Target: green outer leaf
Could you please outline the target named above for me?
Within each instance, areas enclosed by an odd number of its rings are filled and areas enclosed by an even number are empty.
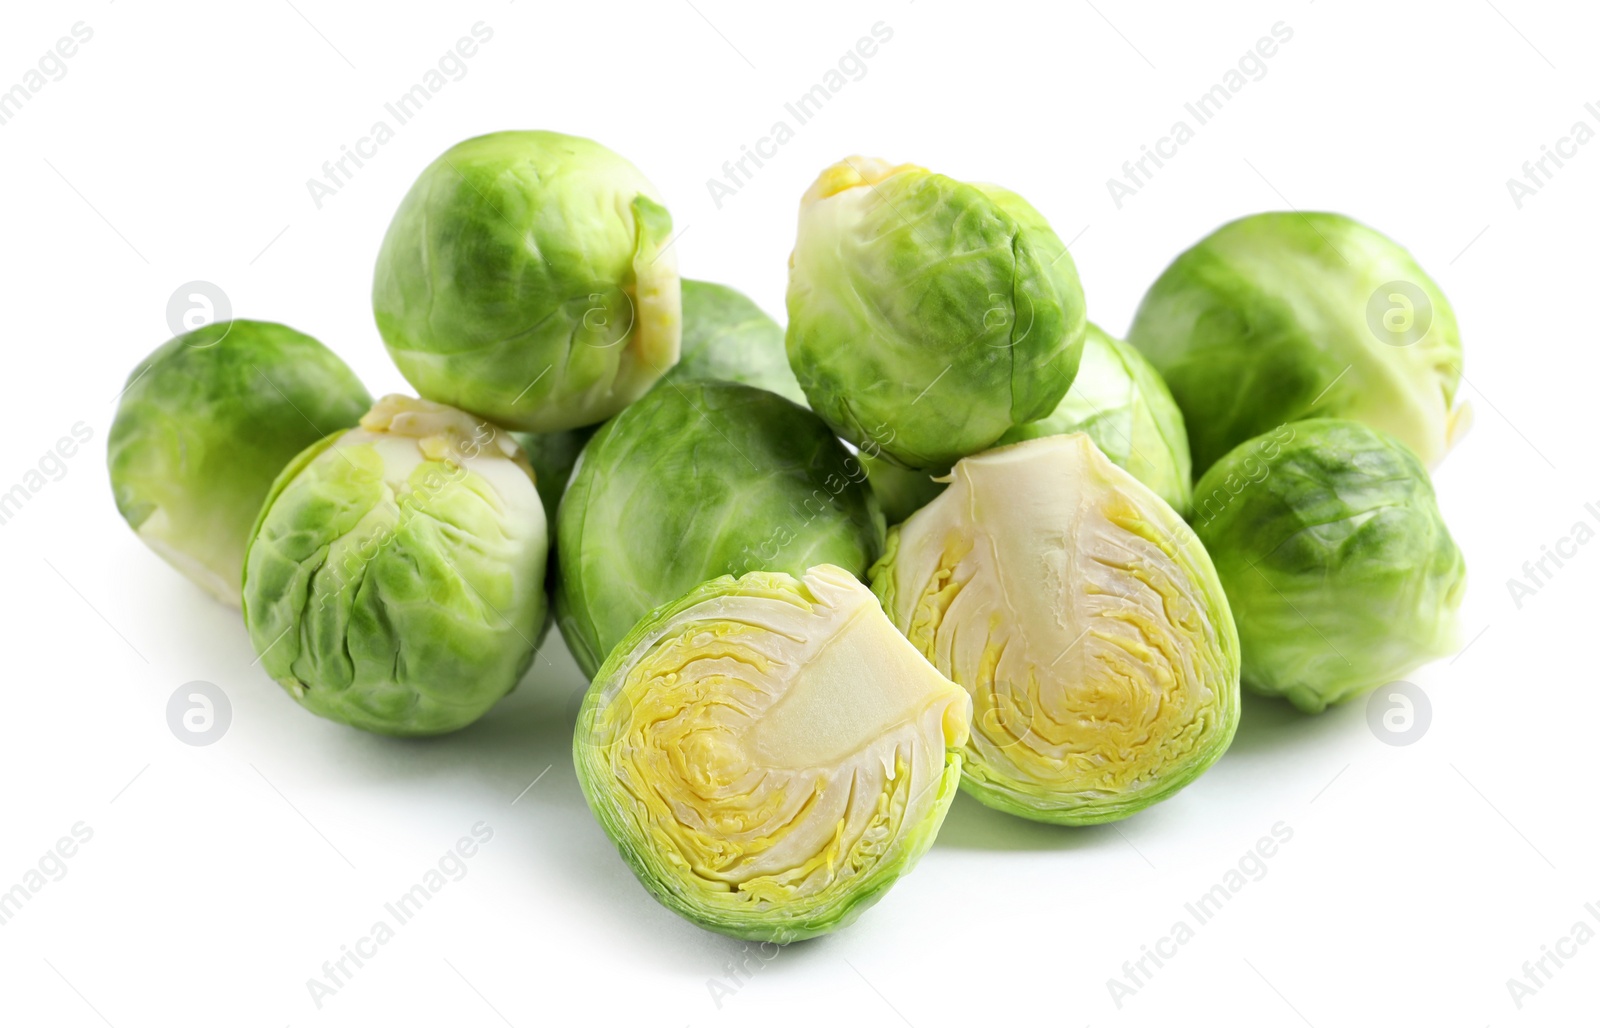
[[[1165,380],[1185,418],[1196,473],[1201,473],[1230,449],[1285,422],[1311,417],[1344,417],[1391,432],[1431,466],[1441,460],[1465,420],[1452,405],[1460,378],[1461,344],[1454,314],[1442,292],[1402,247],[1371,229],[1339,214],[1274,212],[1249,216],[1223,226],[1178,257],[1149,288],[1129,332],[1129,341],[1149,358]],[[1368,303],[1385,301],[1386,283],[1410,282],[1427,297],[1432,310],[1426,333],[1408,345],[1395,345],[1373,333]]]
[[[1452,651],[1457,639],[1457,611],[1465,592],[1465,563],[1441,516],[1426,469],[1400,441],[1355,421],[1311,418],[1243,443],[1216,463],[1197,483],[1194,528],[1212,555],[1234,611],[1243,651],[1243,685],[1257,693],[1285,696],[1304,712],[1313,713],[1396,679],[1421,664]]]
[[[315,339],[282,325],[243,319],[211,324],[168,341],[138,364],[129,377],[108,438],[107,460],[114,500],[125,521],[164,559],[225,603],[239,605],[238,587],[250,530],[275,476],[293,456],[326,434],[353,426],[372,401],[359,380],[338,357]]]
[[[633,821],[623,811],[604,759],[604,744],[598,740],[597,721],[609,688],[640,658],[658,632],[707,600],[764,597],[809,604],[812,598],[803,583],[784,573],[751,572],[737,578],[727,575],[703,583],[676,600],[662,605],[644,617],[611,653],[595,675],[578,714],[572,751],[578,780],[592,813],[641,883],[662,905],[703,928],[740,939],[787,943],[823,935],[848,926],[881,898],[898,879],[911,871],[933,843],[961,781],[962,758],[959,749],[948,749],[931,816],[899,836],[895,853],[886,856],[852,891],[825,905],[796,904],[760,917],[729,917],[720,910],[697,903],[693,892],[678,885],[678,871],[662,862],[654,847],[634,829]]]
[[[811,405],[845,440],[911,468],[941,468],[989,446],[1014,425],[1049,414],[1069,386],[1077,369],[1085,326],[1085,307],[1073,260],[1041,216],[1016,195],[908,167],[870,186],[861,185],[803,205],[788,289],[787,355]]]
[[[683,330],[680,360],[663,378],[663,382],[702,379],[736,382],[769,390],[803,406],[805,397],[789,366],[785,348],[783,328],[743,294],[725,285],[684,279],[682,283]]]
[[[380,248],[373,289],[374,312],[380,333],[398,367],[422,396],[478,414],[512,428],[546,433],[601,421],[644,393],[677,360],[680,331],[678,277],[670,241],[672,220],[643,175],[624,159],[594,141],[550,132],[500,132],[460,142],[427,167],[399,206]]]
[[[816,564],[832,563],[862,577],[882,547],[884,521],[859,464],[814,414],[770,392],[734,383],[688,381],[657,388],[602,427],[583,451],[561,503],[557,521],[556,621],[580,668],[591,676],[613,647],[646,612],[702,582],[724,574],[761,570],[799,573]]]
[[[439,734],[469,725],[512,689],[530,664],[547,606],[543,584],[548,543],[543,516],[530,479],[526,496],[507,496],[478,472],[446,461],[423,460],[410,472],[396,472],[365,431],[334,435],[309,447],[282,472],[262,510],[246,557],[242,591],[245,620],[263,668],[303,705],[318,715],[378,733],[399,736]]]

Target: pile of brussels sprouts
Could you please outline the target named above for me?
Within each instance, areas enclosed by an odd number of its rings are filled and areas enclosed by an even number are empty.
[[[591,684],[573,730],[576,773],[594,814],[644,885],[668,908],[715,932],[786,943],[849,924],[929,848],[958,787],[999,811],[1065,826],[1117,821],[1176,793],[1220,758],[1240,722],[1240,686],[1314,712],[1390,681],[1453,647],[1465,565],[1439,514],[1428,473],[1462,429],[1458,331],[1445,297],[1399,245],[1342,215],[1267,212],[1227,224],[1178,257],[1146,294],[1125,342],[1091,324],[1073,259],[1041,213],[1012,191],[858,157],[825,169],[801,199],[783,328],[732,288],[679,279],[668,210],[634,165],[593,141],[547,132],[503,132],[462,142],[425,169],[397,210],[378,255],[372,307],[387,350],[420,397],[371,398],[350,370],[318,341],[281,325],[237,319],[167,341],[131,373],[108,444],[112,484],[122,516],[165,560],[242,614],[262,667],[309,711],[371,732],[410,737],[457,730],[484,716],[523,676],[552,617]]]

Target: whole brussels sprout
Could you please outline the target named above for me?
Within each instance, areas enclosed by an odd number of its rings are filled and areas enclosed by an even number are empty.
[[[1082,361],[1072,385],[1053,413],[1042,419],[1019,425],[1001,437],[1000,444],[1081,431],[1087,434],[1106,457],[1141,481],[1182,515],[1189,510],[1192,491],[1190,454],[1183,418],[1161,376],[1133,346],[1112,337],[1091,323],[1088,327]]]
[[[243,593],[245,620],[263,668],[304,706],[319,715],[374,732],[398,736],[430,735],[460,729],[476,720],[514,687],[530,663],[546,612],[544,577],[548,546],[544,514],[526,458],[505,432],[454,408],[400,396],[387,396],[372,407],[356,429],[330,436],[299,455],[280,475],[260,514],[246,557]]]
[[[227,605],[239,607],[239,580],[252,526],[275,477],[296,454],[329,433],[354,426],[372,401],[361,382],[339,358],[315,339],[279,324],[241,319],[210,324],[170,340],[145,358],[130,375],[108,437],[107,459],[114,499],[121,514],[142,540],[170,564]]]
[[[709,581],[648,616],[612,651],[584,699],[573,740],[577,776],[589,806],[643,885],[664,905],[703,928],[741,938],[785,943],[828,933],[851,923],[913,865],[931,844],[957,788],[972,706],[964,692],[932,668],[886,620],[872,594],[845,569],[822,565],[801,576],[759,572]]]
[[[630,162],[591,140],[549,132],[518,131],[490,134],[458,143],[425,169],[401,203],[381,245],[372,292],[377,325],[392,357],[409,382],[426,398],[461,408],[514,429],[547,432],[601,422],[644,393],[678,359],[681,297],[675,255],[668,248],[672,220],[651,185]]]
[[[1392,433],[1430,466],[1441,460],[1468,420],[1465,408],[1454,407],[1462,358],[1456,319],[1446,297],[1403,248],[1383,235],[1340,214],[1275,212],[1252,215],[1225,225],[1178,257],[1146,293],[1128,336],[1162,374],[1185,418],[1196,471],[1201,472],[1238,444],[1288,421],[1312,417],[1343,417]]]
[[[1393,437],[1354,421],[1313,418],[1290,423],[1237,447],[1216,463],[1197,484],[1193,527],[1211,554],[1237,620],[1243,658],[1243,685],[1257,693],[1285,696],[1308,714],[1392,681],[1421,664],[1451,651],[1457,640],[1457,611],[1465,592],[1465,564],[1440,515],[1427,473],[1413,453]]]
[[[1239,718],[1239,643],[1225,594],[1204,548],[1180,516],[1146,486],[1104,457],[1085,433],[1028,440],[957,462],[949,489],[889,533],[884,556],[872,571],[873,587],[890,619],[932,663],[973,697],[974,719],[964,758],[963,788],[988,806],[1034,820],[1074,826],[1119,820],[1170,796],[1214,764],[1232,740]]]
[[[685,279],[682,283],[682,338],[680,360],[664,377],[664,381],[703,379],[736,382],[769,390],[803,406],[807,401],[787,361],[783,329],[752,301],[734,289],[722,285]]]
[[[1051,414],[1074,378],[1085,332],[1085,303],[1073,260],[1043,217],[1018,195],[994,186],[962,183],[922,168],[857,157],[827,168],[803,196],[787,294],[789,360],[812,406],[848,442],[911,468],[947,468],[957,459],[988,447],[1014,426]]]
[[[556,620],[580,668],[589,676],[644,614],[711,578],[753,570],[799,573],[816,563],[831,563],[862,576],[881,551],[885,524],[859,464],[814,414],[768,391],[732,383],[688,380],[658,388],[607,423],[585,447],[561,503],[557,525]]]

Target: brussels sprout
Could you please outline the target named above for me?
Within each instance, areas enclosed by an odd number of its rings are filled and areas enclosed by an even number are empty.
[[[786,574],[758,572],[706,582],[647,617],[616,647],[595,678],[579,714],[573,749],[578,779],[592,811],[642,883],[662,904],[703,928],[742,938],[784,943],[839,930],[874,903],[930,846],[957,788],[972,706],[964,692],[933,669],[885,618],[872,594],[845,569],[822,564],[796,579]]]
[[[1001,437],[1001,444],[1080,431],[1087,434],[1106,457],[1141,481],[1181,514],[1188,512],[1191,496],[1191,465],[1183,418],[1159,374],[1137,350],[1090,323],[1078,375],[1055,411],[1045,418],[1017,426]]]
[[[1338,214],[1277,212],[1249,216],[1224,226],[1178,257],[1162,274],[1142,301],[1128,338],[1162,374],[1185,418],[1197,474],[1235,446],[1288,421],[1312,417],[1347,417],[1391,433],[1431,466],[1439,461],[1467,423],[1466,410],[1453,405],[1460,377],[1461,347],[1454,313],[1442,293],[1404,249],[1376,231]]]
[[[663,376],[666,381],[705,379],[736,382],[769,390],[803,406],[806,401],[786,358],[783,329],[746,296],[724,285],[684,279],[682,283],[682,340],[680,362]]]
[[[425,169],[396,212],[380,249],[372,295],[377,326],[397,366],[421,395],[518,429],[547,432],[600,422],[640,396],[678,359],[681,297],[675,256],[668,248],[672,220],[648,181],[626,160],[591,140],[547,132],[501,132],[460,142]]]
[[[1103,456],[1086,433],[1032,439],[957,462],[949,489],[889,533],[885,554],[871,574],[888,617],[933,664],[973,696],[975,721],[964,752],[964,788],[986,805],[1033,820],[1076,825],[1119,820],[1175,793],[1214,763],[1231,742],[1239,717],[1239,643],[1225,595],[1205,550],[1181,517],[1147,487]]]
[[[787,344],[789,360],[812,406],[841,436],[862,448],[911,468],[948,468],[956,459],[991,446],[1007,429],[1049,415],[1074,379],[1085,333],[1085,302],[1072,258],[1042,216],[1017,195],[993,186],[962,183],[919,167],[853,157],[825,170],[802,198],[796,245],[790,260]]]
[[[1213,558],[1236,617],[1243,656],[1243,684],[1254,692],[1285,697],[1308,714],[1392,681],[1421,664],[1453,650],[1457,636],[1457,612],[1465,590],[1465,564],[1440,515],[1428,475],[1416,457],[1394,438],[1357,422],[1335,419],[1295,421],[1239,446],[1216,463],[1196,485],[1194,527]]]
[[[221,601],[237,608],[244,555],[254,521],[277,473],[301,450],[329,433],[354,426],[372,401],[361,382],[337,356],[311,337],[277,324],[244,319],[211,324],[170,340],[144,359],[131,373],[109,434],[107,456],[113,495],[119,511],[144,542],[169,563]]]
[[[246,556],[243,594],[246,623],[263,668],[313,713],[374,732],[399,736],[432,735],[468,726],[513,688],[529,665],[547,609],[543,584],[548,545],[544,514],[526,458],[506,433],[456,409],[400,396],[387,396],[362,417],[358,428],[328,437],[300,454],[280,475],[262,509]]]
[[[714,576],[756,570],[800,573],[813,564],[830,563],[862,576],[881,551],[885,524],[859,464],[814,414],[768,391],[733,383],[688,381],[659,387],[606,424],[586,446],[561,503],[557,526],[557,622],[580,668],[590,675],[643,615]]]

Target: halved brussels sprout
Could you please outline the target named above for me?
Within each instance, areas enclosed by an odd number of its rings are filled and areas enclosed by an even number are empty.
[[[1431,467],[1441,459],[1468,422],[1466,409],[1454,406],[1463,356],[1455,317],[1446,297],[1403,248],[1383,235],[1340,214],[1273,212],[1250,216],[1225,225],[1178,257],[1146,293],[1130,331],[1128,340],[1145,354],[1164,378],[1185,418],[1196,471],[1201,472],[1238,444],[1288,421],[1314,417],[1340,417],[1359,421],[1395,435]]]
[[[1439,512],[1427,473],[1413,453],[1394,438],[1357,422],[1333,419],[1295,421],[1239,446],[1216,463],[1196,484],[1194,528],[1211,554],[1237,620],[1243,658],[1243,684],[1254,692],[1285,697],[1308,714],[1393,681],[1421,664],[1450,652],[1457,643],[1457,611],[1465,593],[1465,564]]]
[[[1042,419],[1019,425],[1001,437],[1000,444],[1081,431],[1087,434],[1106,457],[1141,481],[1181,514],[1188,512],[1192,489],[1190,454],[1183,418],[1161,376],[1133,346],[1112,337],[1091,323],[1088,327],[1082,361],[1072,385],[1053,413]]]
[[[316,339],[279,324],[239,319],[211,324],[168,341],[139,363],[130,375],[108,437],[107,457],[114,499],[123,518],[156,553],[222,602],[238,608],[241,571],[251,528],[275,477],[296,454],[329,433],[353,426],[373,401],[350,368]]]
[[[1015,425],[1049,415],[1074,379],[1085,329],[1085,303],[1073,260],[1043,217],[1018,195],[994,186],[962,183],[922,168],[855,157],[824,170],[802,199],[796,244],[790,259],[787,344],[789,360],[812,406],[842,437],[863,449],[912,468],[948,468],[955,460],[988,447]]]
[[[736,382],[769,390],[803,406],[806,399],[787,361],[783,328],[743,294],[725,285],[684,279],[682,283],[682,337],[680,361],[662,377],[667,381],[702,379]]]
[[[544,576],[548,547],[544,514],[526,458],[505,432],[453,408],[400,396],[387,396],[374,405],[355,429],[329,437],[304,451],[280,475],[260,514],[246,557],[243,596],[246,623],[263,668],[303,705],[319,715],[374,732],[402,736],[438,734],[471,724],[514,687],[530,663],[546,611]]]
[[[813,413],[768,391],[732,383],[693,380],[664,384],[608,422],[586,446],[561,503],[557,528],[557,622],[580,668],[589,676],[644,614],[712,577],[754,570],[799,573],[817,563],[832,563],[862,576],[881,551],[885,523],[859,464]]]
[[[666,907],[704,928],[742,938],[786,943],[838,930],[871,905],[930,847],[957,787],[972,707],[965,693],[930,666],[887,621],[872,594],[845,569],[824,565],[793,576],[759,572],[707,582],[648,616],[616,647],[595,678],[579,714],[573,746],[577,775],[590,808],[642,883]]]
[[[873,569],[873,585],[889,617],[933,664],[973,696],[975,721],[964,754],[964,788],[986,805],[1033,820],[1077,826],[1121,819],[1173,794],[1207,769],[1229,745],[1239,718],[1239,644],[1226,598],[1205,550],[1181,517],[1147,487],[1105,458],[1085,433],[1030,440],[968,458],[955,465],[948,490],[889,533],[885,555]]]
[[[380,249],[372,295],[377,326],[397,366],[421,395],[518,429],[547,432],[601,422],[644,393],[678,359],[681,299],[675,254],[668,248],[672,220],[651,185],[631,163],[594,141],[550,132],[514,131],[481,136],[458,143],[425,169],[397,209]]]

